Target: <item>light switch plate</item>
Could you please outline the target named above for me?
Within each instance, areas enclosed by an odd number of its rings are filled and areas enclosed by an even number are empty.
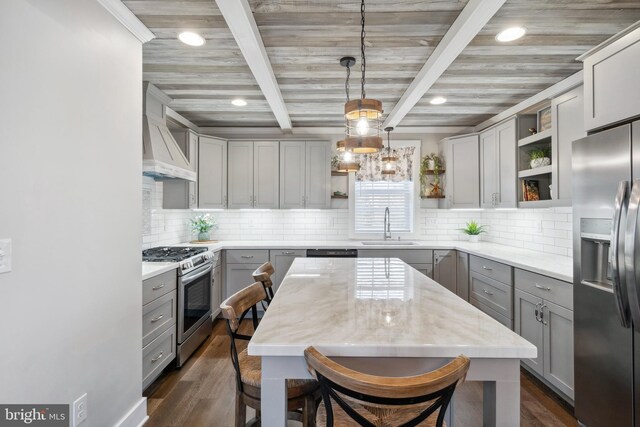
[[[11,260],[12,256],[11,239],[0,239],[0,273],[5,273],[11,271]]]

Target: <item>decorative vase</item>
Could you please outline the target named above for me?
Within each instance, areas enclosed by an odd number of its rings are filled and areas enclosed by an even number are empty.
[[[474,243],[478,243],[479,241],[479,235],[469,235],[469,242]]]
[[[540,167],[547,166],[551,164],[551,159],[547,157],[542,157],[544,158],[539,158],[533,159],[530,161],[530,165],[532,169],[534,169]]]
[[[198,235],[198,241],[208,241],[210,240],[210,236],[208,231],[206,232],[199,232]]]

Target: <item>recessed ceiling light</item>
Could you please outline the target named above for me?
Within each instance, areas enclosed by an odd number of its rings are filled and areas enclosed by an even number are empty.
[[[247,102],[243,99],[237,98],[239,99],[233,99],[231,103],[235,106],[240,106],[238,107],[246,106],[247,104]]]
[[[526,29],[522,27],[512,27],[504,30],[499,33],[495,37],[497,41],[502,42],[508,42],[516,40],[524,36],[526,32]]]
[[[196,33],[187,31],[179,34],[178,36],[179,40],[188,45],[193,46],[201,46],[205,43],[205,39],[200,35]]]
[[[430,100],[430,104],[434,105],[438,105],[443,104],[447,102],[447,99],[443,97],[437,96],[439,97],[435,97]]]

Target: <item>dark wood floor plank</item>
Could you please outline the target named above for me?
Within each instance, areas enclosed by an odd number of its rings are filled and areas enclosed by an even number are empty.
[[[229,427],[234,426],[235,374],[229,356],[229,341],[223,321],[219,320],[214,323],[212,336],[200,347],[181,369],[168,368],[158,380],[147,389],[148,411],[150,418],[145,427],[198,427],[202,426]],[[521,378],[521,427],[576,427],[577,423],[569,406],[529,373],[523,371]],[[456,426],[463,427],[482,427],[482,384],[469,382],[462,385],[456,392],[455,416]],[[244,333],[251,333],[250,322],[245,322],[242,327]]]

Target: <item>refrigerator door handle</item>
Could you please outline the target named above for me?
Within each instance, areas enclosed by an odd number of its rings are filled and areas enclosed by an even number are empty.
[[[628,181],[620,181],[618,187],[614,203],[615,210],[613,220],[610,251],[610,264],[612,268],[612,275],[613,291],[621,324],[628,329],[631,325],[629,314],[629,307],[625,282],[624,271],[621,271],[619,259],[620,231],[620,225],[623,213],[627,208],[626,204],[628,188]],[[628,213],[631,215],[631,208]],[[636,221],[635,216],[633,221]]]
[[[638,217],[640,205],[640,180],[634,180],[628,200],[628,207],[626,225],[624,251],[624,266],[626,273],[626,286],[620,286],[620,296],[625,298],[632,320],[635,325],[640,325],[640,308],[638,290],[638,271],[636,267],[636,251],[638,243],[637,238]],[[615,279],[614,281],[614,292],[617,302],[619,297],[615,287]],[[622,325],[629,328],[629,323]]]

